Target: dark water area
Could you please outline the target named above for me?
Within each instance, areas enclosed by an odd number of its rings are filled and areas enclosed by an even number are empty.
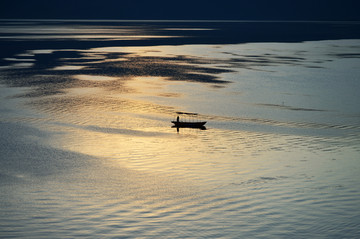
[[[146,46],[169,45],[198,44],[233,44],[255,42],[295,42],[325,40],[356,39],[360,38],[359,22],[312,22],[300,21],[296,22],[276,21],[171,21],[125,21],[55,20],[41,20],[11,21],[2,20],[2,29],[0,33],[2,45],[1,56],[9,56],[30,49],[84,49],[117,45],[124,46]],[[138,39],[121,39],[121,36],[131,35],[132,37],[144,35],[142,34],[154,36],[168,36],[156,38],[139,37]],[[104,34],[102,39],[86,38],[90,35],[95,36],[100,32]],[[26,40],[19,44],[16,38]],[[74,34],[81,36],[79,39],[73,38]],[[44,41],[47,37],[52,40]],[[84,38],[80,39],[82,34]],[[115,35],[113,37],[106,35]]]
[[[0,238],[160,238],[356,238],[360,237],[360,189],[359,185],[360,153],[360,22],[242,22],[192,21],[74,21],[52,20],[0,20]],[[197,120],[207,121],[205,130],[193,128],[172,128],[171,120],[175,120],[178,112],[197,112]],[[191,114],[180,114],[181,120],[194,120]]]

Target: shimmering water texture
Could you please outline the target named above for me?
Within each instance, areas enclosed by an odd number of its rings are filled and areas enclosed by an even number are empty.
[[[0,97],[0,238],[302,238],[360,238],[360,107],[360,40],[352,30],[359,30],[359,23],[271,23],[141,22],[1,21]],[[207,130],[184,128],[177,130],[170,124],[178,111],[198,113],[199,119],[207,121]],[[291,36],[284,31],[295,27],[300,31]],[[261,31],[272,26],[275,33]],[[332,30],[342,28],[338,36]],[[319,39],[318,28],[324,33]]]

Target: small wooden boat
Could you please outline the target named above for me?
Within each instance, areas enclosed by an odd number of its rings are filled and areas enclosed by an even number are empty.
[[[204,125],[208,122],[204,121],[199,121],[197,119],[193,118],[198,116],[199,115],[195,113],[177,112],[178,115],[180,115],[185,115],[189,119],[185,121],[180,121],[180,118],[177,116],[176,120],[172,121],[171,122],[175,125],[172,127],[177,128],[193,128],[206,129]],[[190,120],[189,118],[190,116]]]

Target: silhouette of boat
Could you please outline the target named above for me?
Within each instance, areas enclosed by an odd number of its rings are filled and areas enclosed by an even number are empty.
[[[172,127],[177,128],[193,128],[206,129],[204,125],[208,122],[205,121],[202,121],[194,120],[194,117],[196,117],[199,115],[195,113],[177,112],[178,115],[182,115],[185,115],[186,117],[190,117],[190,120],[188,121],[180,121],[180,120],[179,116],[177,116],[177,117],[176,121],[170,121],[175,125]]]

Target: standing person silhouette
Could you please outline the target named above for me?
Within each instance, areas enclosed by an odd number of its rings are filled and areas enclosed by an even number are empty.
[[[177,122],[179,122],[179,116],[177,116]]]

